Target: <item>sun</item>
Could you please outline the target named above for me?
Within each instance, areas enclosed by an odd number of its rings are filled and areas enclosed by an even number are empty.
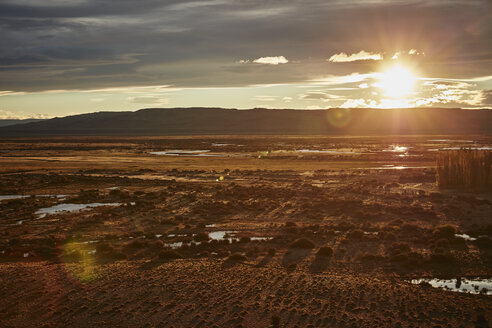
[[[400,65],[395,65],[383,73],[382,73],[380,78],[381,80],[379,84],[378,84],[384,91],[385,96],[392,98],[401,98],[407,96],[413,92],[416,78],[411,71]]]

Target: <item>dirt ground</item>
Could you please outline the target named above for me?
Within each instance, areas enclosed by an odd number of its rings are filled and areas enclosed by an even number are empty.
[[[492,193],[486,191],[439,189],[435,182],[435,156],[438,150],[468,148],[490,149],[491,136],[417,136],[340,138],[316,137],[196,136],[198,137],[0,139],[0,327],[399,327],[491,327],[492,317],[492,291],[478,288],[474,294],[434,288],[429,283],[411,284],[412,279],[428,278],[451,279],[491,279],[492,273]]]

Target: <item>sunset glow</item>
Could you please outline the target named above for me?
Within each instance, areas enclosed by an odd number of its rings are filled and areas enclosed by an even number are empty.
[[[409,70],[404,67],[399,65],[395,65],[383,73],[381,77],[380,86],[383,90],[385,96],[392,98],[399,98],[404,97],[410,95],[414,91],[414,87],[416,78]]]

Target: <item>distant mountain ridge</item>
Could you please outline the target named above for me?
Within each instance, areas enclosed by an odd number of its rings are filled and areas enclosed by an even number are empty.
[[[0,119],[0,127],[14,125],[18,124],[22,124],[36,122],[43,121],[43,119]]]
[[[435,108],[389,109],[336,109],[314,110],[270,109],[256,109],[244,110],[217,108],[150,108],[131,112],[100,112],[56,118],[23,124],[0,127],[0,137],[47,136],[137,136],[196,135],[245,135],[249,134],[270,135],[280,134],[295,135],[378,135],[401,134],[409,135],[416,134],[492,134],[492,109],[473,110]]]

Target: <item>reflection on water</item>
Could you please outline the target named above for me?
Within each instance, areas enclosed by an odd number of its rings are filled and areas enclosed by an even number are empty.
[[[462,238],[469,241],[474,241],[478,239],[473,237],[472,237],[467,234],[455,234],[455,237]]]
[[[235,238],[229,238],[231,237],[226,238],[226,236],[233,236],[238,232],[236,231],[217,231],[209,233],[209,237],[213,240],[222,240],[227,239],[231,240]]]
[[[21,199],[32,197],[49,197],[64,198],[69,196],[67,195],[55,195],[45,194],[43,195],[0,195],[0,201],[6,200]]]
[[[238,154],[224,153],[210,153],[210,150],[169,150],[167,151],[160,151],[150,152],[148,153],[152,155],[171,156],[184,156],[205,157],[228,157],[243,156]],[[244,154],[247,155],[249,154]]]
[[[31,197],[28,195],[2,195],[4,196],[0,196],[0,201],[7,200],[17,199],[21,199]]]
[[[396,145],[391,145],[386,149],[381,150],[384,152],[399,152],[397,153],[403,152],[407,152],[409,148],[409,147],[402,146]]]
[[[332,154],[336,155],[351,154],[360,154],[362,153],[351,150],[340,149],[336,150],[327,150],[307,149],[298,149],[294,151],[296,152],[303,153],[307,153],[326,154]]]
[[[427,150],[430,151],[436,151],[455,150],[459,150],[463,149],[470,150],[492,150],[492,146],[476,146],[478,147],[471,146],[461,147],[455,146],[457,147],[451,147],[433,148]]]
[[[56,214],[66,212],[75,212],[86,209],[104,206],[118,206],[123,205],[120,203],[91,203],[87,204],[60,204],[45,208],[40,209],[34,213],[40,216],[40,218],[44,217],[47,215]]]
[[[251,239],[250,237],[251,241],[266,241],[271,240],[274,238],[272,237],[251,237]]]
[[[492,279],[468,279],[464,278],[452,279],[415,279],[411,280],[411,283],[414,284],[429,283],[432,287],[458,292],[476,294],[481,294],[492,295]]]
[[[430,139],[426,141],[433,142],[448,142],[465,143],[472,143],[475,141],[471,140],[461,140],[443,139]]]

